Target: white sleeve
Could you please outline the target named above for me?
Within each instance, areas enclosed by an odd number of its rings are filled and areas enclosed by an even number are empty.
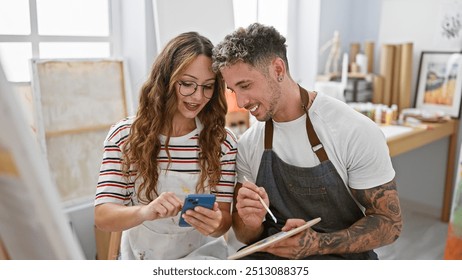
[[[358,189],[366,189],[378,186],[391,181],[395,176],[395,172],[393,168],[386,139],[379,127],[374,122],[363,122],[362,127],[358,127],[350,134],[350,138],[347,144],[347,163],[348,183],[351,188]]]
[[[252,125],[241,137],[238,141],[238,148],[236,160],[237,182],[241,183],[245,181],[244,176],[251,182],[256,182],[257,177],[262,154],[264,150],[263,136],[264,128],[264,122],[257,122]]]

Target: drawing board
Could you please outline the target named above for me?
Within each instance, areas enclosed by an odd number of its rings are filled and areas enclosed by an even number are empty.
[[[283,240],[301,232],[314,225],[321,221],[321,218],[318,217],[307,222],[301,226],[293,229],[289,231],[282,231],[270,236],[256,242],[238,251],[234,254],[228,257],[228,260],[232,260],[239,259],[243,257],[261,250],[275,243]]]

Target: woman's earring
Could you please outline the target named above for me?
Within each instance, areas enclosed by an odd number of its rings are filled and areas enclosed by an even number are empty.
[[[283,78],[282,76],[278,76],[278,79],[277,77],[278,82],[282,82]]]

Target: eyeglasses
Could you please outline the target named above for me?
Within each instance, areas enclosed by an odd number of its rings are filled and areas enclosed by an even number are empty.
[[[198,87],[201,86],[202,88],[202,92],[205,98],[210,99],[212,98],[214,90],[214,83],[200,85],[193,81],[187,81],[189,82],[182,81],[178,81],[180,94],[184,96],[189,96],[195,93]]]

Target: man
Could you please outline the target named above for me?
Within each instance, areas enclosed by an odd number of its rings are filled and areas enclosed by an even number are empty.
[[[229,89],[235,92],[239,107],[244,107],[259,121],[250,127],[239,139],[237,161],[238,181],[235,192],[235,204],[233,208],[233,228],[239,241],[249,244],[280,231],[286,231],[299,226],[311,219],[321,217],[321,222],[301,233],[277,243],[260,252],[249,255],[249,259],[377,259],[374,249],[394,242],[399,236],[402,226],[401,213],[393,169],[385,138],[376,124],[344,103],[321,93],[309,92],[302,88],[291,78],[286,53],[285,39],[274,28],[255,23],[245,29],[240,28],[228,36],[214,48],[213,61],[214,71],[220,71]],[[274,222],[260,201],[259,195],[277,218]]]

